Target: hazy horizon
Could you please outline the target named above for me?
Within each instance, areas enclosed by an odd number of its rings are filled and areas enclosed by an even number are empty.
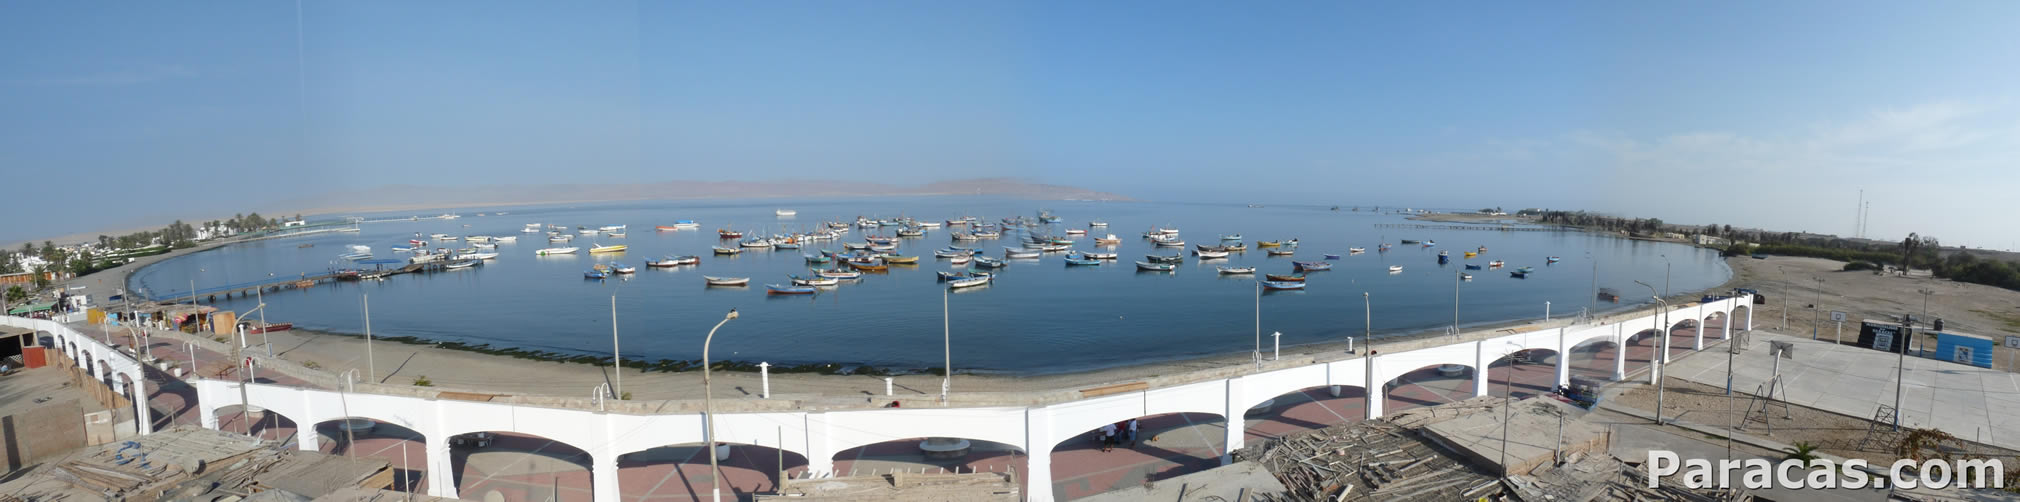
[[[1999,213],[2006,190],[2020,185],[2020,52],[2020,3],[1958,2],[1931,8],[1833,2],[1524,5],[1150,2],[935,3],[890,1],[859,4],[530,4],[370,2],[232,5],[23,3],[0,6],[0,104],[0,157],[19,207],[53,211],[56,217],[10,219],[0,241],[19,241],[248,213],[293,214],[304,198],[387,186],[640,184],[677,180],[744,182],[848,179],[907,186],[976,178],[1014,178],[1158,201],[1573,209],[1692,223],[1853,236],[1858,190],[1873,204],[1867,237],[1890,241],[1915,231],[1950,244],[2014,250],[2016,235],[1959,215]]]

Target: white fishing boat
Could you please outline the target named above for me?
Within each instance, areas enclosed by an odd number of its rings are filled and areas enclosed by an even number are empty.
[[[1218,272],[1221,274],[1231,275],[1244,274],[1252,274],[1256,271],[1254,267],[1217,267]]]
[[[1229,251],[1216,251],[1196,250],[1195,253],[1199,258],[1206,259],[1221,259],[1229,257]]]
[[[470,236],[465,239],[466,242],[475,243],[483,243],[490,242],[493,238],[489,236]]]
[[[543,226],[541,223],[529,223],[524,226],[521,233],[541,233]]]
[[[1360,248],[1357,247],[1353,248],[1349,248],[1349,254],[1361,254],[1365,252],[1365,248]]]
[[[502,236],[500,237],[493,237],[491,241],[498,243],[516,243],[518,236]]]
[[[564,243],[572,241],[573,236],[564,234],[562,235],[549,236],[548,242],[553,243]]]
[[[431,253],[418,255],[409,258],[410,263],[419,264],[440,261],[444,258],[444,255]]]
[[[733,277],[722,277],[704,276],[707,285],[712,286],[740,286],[747,285],[749,281],[749,277],[743,277],[739,278]]]
[[[775,210],[775,216],[793,216],[797,214],[795,210],[789,209],[779,209]]]
[[[445,265],[444,268],[448,270],[457,270],[469,268],[479,264],[482,262],[475,260],[464,260]]]
[[[487,260],[496,259],[500,254],[493,252],[480,252],[478,253],[470,253],[457,255],[455,259],[464,260]]]
[[[1108,252],[1083,252],[1082,256],[1088,259],[1111,260],[1118,259],[1118,253]]]
[[[1403,266],[1397,265],[1393,265],[1388,267],[1388,271],[1391,273],[1399,273],[1403,270]]]
[[[969,278],[957,279],[946,281],[950,289],[961,289],[985,285],[989,283],[992,279],[991,277],[971,277]]]
[[[578,234],[585,235],[596,235],[602,231],[595,229],[586,228],[582,228],[578,230]]]
[[[549,248],[546,248],[536,251],[536,255],[543,256],[565,254],[573,254],[580,250],[576,247],[553,247]]]
[[[607,225],[599,228],[599,230],[606,232],[623,232],[628,227],[625,225]]]
[[[949,263],[959,265],[970,263],[972,260],[971,256],[967,255],[959,255],[949,259]]]

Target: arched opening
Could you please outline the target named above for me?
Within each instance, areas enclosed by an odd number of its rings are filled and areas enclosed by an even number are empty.
[[[1489,395],[1507,397],[1511,395],[1517,399],[1521,399],[1551,393],[1555,388],[1555,370],[1559,357],[1555,350],[1532,348],[1517,351],[1491,362],[1487,374]]]
[[[1623,355],[1618,344],[1607,338],[1591,338],[1568,349],[1567,354],[1568,372],[1570,376],[1599,381],[1609,381],[1613,379],[1616,361]]]
[[[917,472],[923,469],[928,472],[949,471],[1005,472],[1010,471],[1021,472],[1025,467],[1027,457],[1023,449],[1013,445],[981,440],[960,438],[932,438],[918,437],[875,443],[841,451],[833,457],[835,472],[839,475],[859,475],[906,470]]]
[[[1226,420],[1220,415],[1201,413],[1173,413],[1138,417],[1136,442],[1128,442],[1126,432],[1120,433],[1120,442],[1110,445],[1101,440],[1101,428],[1083,431],[1052,446],[1051,466],[1053,486],[1049,487],[1055,500],[1070,500],[1218,467],[1226,445]],[[1027,490],[1042,490],[1046,487],[1027,487]],[[1128,419],[1120,420],[1125,431]]]
[[[617,460],[619,490],[627,501],[683,501],[708,499],[716,485],[709,469],[709,458],[701,442],[656,447],[620,455]],[[721,443],[717,463],[722,473],[724,496],[746,501],[752,494],[772,492],[778,486],[781,463],[786,472],[794,474],[803,473],[809,464],[804,455],[767,446]]]
[[[504,500],[588,501],[592,499],[591,458],[587,452],[575,446],[530,434],[486,431],[461,434],[450,438],[451,447],[450,458],[458,493],[463,499],[492,500],[492,492]]]
[[[1727,332],[1726,328],[1730,321],[1729,316],[1721,312],[1713,312],[1704,319],[1701,324],[1703,326],[1704,334],[1703,338],[1707,340],[1722,340]]]
[[[149,366],[143,366],[146,379],[142,384],[147,400],[154,430],[162,430],[175,425],[196,424],[201,420],[196,414],[197,402],[195,389],[183,380],[175,378],[156,368]]]
[[[1257,404],[1244,412],[1245,440],[1252,442],[1337,425],[1354,423],[1364,420],[1367,415],[1366,389],[1362,386],[1341,386],[1311,387],[1275,396]]]
[[[1432,406],[1454,402],[1474,397],[1474,369],[1470,365],[1452,364],[1435,364],[1415,369],[1384,383],[1385,402],[1382,410],[1387,414],[1418,407]]]
[[[278,413],[255,406],[250,406],[250,411],[238,404],[232,404],[214,409],[218,422],[218,430],[241,434],[281,443],[283,448],[292,448],[297,442],[297,425],[293,420]]]
[[[426,473],[426,439],[424,435],[406,427],[383,421],[358,416],[324,421],[314,425],[318,451],[329,454],[383,460],[395,471],[393,490],[417,493],[425,491],[429,477]]]
[[[1752,311],[1750,306],[1746,305],[1738,305],[1733,308],[1731,316],[1732,330],[1739,331],[1748,329],[1751,325],[1751,317]]]
[[[1625,371],[1631,373],[1651,366],[1660,339],[1656,336],[1657,331],[1651,327],[1639,330],[1627,338],[1627,346],[1624,352],[1627,359]]]
[[[103,384],[110,388],[114,386],[113,373],[110,368],[108,363],[102,359],[98,359],[95,363],[98,372],[94,376]]]

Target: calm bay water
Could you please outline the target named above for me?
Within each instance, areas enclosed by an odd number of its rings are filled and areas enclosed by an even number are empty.
[[[1292,260],[1318,261],[1324,253],[1341,254],[1333,270],[1311,273],[1307,290],[1264,293],[1260,305],[1264,350],[1268,352],[1271,332],[1282,332],[1284,346],[1337,341],[1363,333],[1363,292],[1370,293],[1376,335],[1441,329],[1452,323],[1454,274],[1463,264],[1505,260],[1507,269],[1471,271],[1476,279],[1458,286],[1462,326],[1542,317],[1547,300],[1557,316],[1573,315],[1591,302],[1595,261],[1599,286],[1619,289],[1623,303],[1597,303],[1601,311],[1646,303],[1647,291],[1633,280],[1663,287],[1667,261],[1670,291],[1679,293],[1715,287],[1731,275],[1715,252],[1681,245],[1637,241],[1578,232],[1502,232],[1379,228],[1378,224],[1409,223],[1403,216],[1312,207],[1034,201],[956,197],[874,199],[638,202],[555,207],[505,208],[509,215],[476,217],[483,209],[459,209],[462,219],[364,224],[362,233],[321,235],[236,245],[166,261],[135,273],[128,286],[158,293],[208,287],[356,267],[336,258],[348,244],[370,245],[379,258],[405,257],[390,250],[418,234],[521,236],[521,243],[498,245],[499,258],[472,270],[396,276],[383,282],[331,283],[266,296],[268,319],[322,332],[362,333],[362,296],[370,294],[373,334],[605,355],[611,350],[610,299],[614,294],[627,359],[698,359],[703,336],[732,307],[741,313],[716,335],[714,358],[775,363],[841,362],[912,368],[941,364],[943,290],[933,272],[954,268],[930,253],[951,243],[946,228],[930,230],[925,238],[901,240],[900,254],[923,256],[917,268],[897,268],[812,296],[767,296],[763,285],[807,273],[802,250],[750,251],[735,257],[710,256],[719,226],[775,233],[861,217],[909,216],[932,222],[972,215],[988,221],[1049,209],[1063,218],[1058,233],[1099,219],[1111,224],[1079,239],[1088,251],[1093,237],[1111,232],[1121,237],[1120,260],[1097,267],[1065,267],[1059,254],[1012,262],[992,285],[953,293],[949,299],[953,364],[959,370],[1050,373],[1251,350],[1258,310],[1253,278],[1217,275],[1214,266],[1256,266],[1260,273],[1290,273]],[[1222,234],[1242,233],[1252,250],[1203,264],[1189,254],[1176,273],[1140,273],[1132,263],[1146,255],[1179,252],[1155,248],[1139,235],[1152,226],[1176,226],[1188,244],[1215,243]],[[630,225],[628,238],[596,238],[596,242],[629,245],[628,253],[534,257],[546,244],[544,234],[521,234],[523,225],[534,222],[574,226]],[[613,261],[638,266],[636,275],[596,282],[581,277],[593,263]],[[1265,257],[1254,241],[1299,238],[1297,257]],[[701,266],[647,269],[644,260],[678,254],[701,255]],[[753,278],[749,288],[707,288],[703,275]],[[1002,240],[973,242],[995,258],[1019,242],[1008,232]],[[1374,252],[1379,244],[1404,239],[1436,240],[1437,248],[1397,245],[1387,253]],[[653,226],[697,219],[700,231],[654,232]],[[253,298],[219,299],[216,306],[242,312],[257,305]],[[1491,251],[1470,261],[1461,254],[1484,244]],[[1509,269],[1536,267],[1527,279],[1509,278]],[[863,240],[858,228],[827,247]],[[1452,265],[1437,265],[1438,250],[1451,250]],[[797,217],[776,218],[774,208],[795,208]],[[1347,256],[1348,247],[1368,247],[1367,254]],[[590,239],[580,236],[573,244],[588,249]]]

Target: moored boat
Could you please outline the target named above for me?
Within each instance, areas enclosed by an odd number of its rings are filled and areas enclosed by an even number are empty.
[[[1037,250],[1017,249],[1005,248],[1005,257],[1013,259],[1021,259],[1038,258],[1042,256],[1042,252]]]
[[[603,253],[613,253],[627,251],[627,245],[595,245],[590,249],[590,253],[594,254]]]
[[[774,284],[767,284],[766,286],[768,295],[808,295],[816,293],[816,289],[812,287],[798,286],[785,286]]]
[[[1324,254],[1323,257],[1327,260],[1337,260],[1341,259],[1341,255],[1335,254]]]
[[[1526,278],[1530,272],[1526,271],[1518,270],[1510,272],[1511,278]]]
[[[1095,245],[1100,246],[1112,246],[1119,245],[1121,241],[1118,237],[1113,234],[1109,234],[1103,238],[1096,238],[1094,241]]]
[[[1283,243],[1279,241],[1258,241],[1256,245],[1259,248],[1273,248],[1280,247]]]
[[[1482,266],[1480,265],[1468,264],[1464,266],[1466,270],[1481,270]]]
[[[1254,267],[1232,267],[1222,266],[1216,268],[1220,274],[1232,275],[1245,274],[1252,274],[1256,271]]]
[[[1183,255],[1146,255],[1146,260],[1151,263],[1168,264],[1178,264],[1183,262]]]
[[[1195,253],[1200,259],[1223,259],[1229,257],[1229,252],[1224,250],[1215,250],[1211,251],[1201,250],[1196,250]]]
[[[1362,254],[1367,250],[1364,248],[1354,247],[1349,249],[1349,254]]]
[[[660,268],[673,267],[683,265],[698,265],[701,259],[697,256],[670,256],[655,260],[646,260],[647,267]]]
[[[741,253],[743,249],[720,246],[713,246],[712,249],[714,254],[719,255],[736,255]]]
[[[1489,263],[1488,266],[1491,268],[1499,268],[1504,266],[1504,261],[1496,260]]]
[[[631,274],[636,272],[636,268],[634,266],[617,263],[613,263],[610,267],[611,271],[617,274]]]
[[[1319,271],[1330,270],[1333,264],[1322,262],[1293,262],[1294,268],[1303,271]]]
[[[1068,267],[1075,266],[1087,266],[1098,265],[1102,263],[1101,260],[1084,258],[1067,257],[1063,260]]]
[[[1546,263],[1556,263],[1561,261],[1561,258],[1556,256],[1550,256],[1546,258]]]
[[[444,269],[451,270],[457,270],[469,268],[481,264],[481,260],[462,260],[456,262],[450,263],[444,266]]]
[[[572,254],[577,252],[580,248],[572,247],[553,247],[549,248],[546,248],[536,251],[536,255],[541,256],[565,254]]]
[[[887,271],[889,266],[881,263],[867,261],[848,261],[848,265],[858,271]]]
[[[1136,264],[1139,270],[1150,271],[1157,271],[1166,272],[1175,271],[1176,265],[1171,263],[1154,263],[1139,261]]]
[[[835,286],[839,284],[839,279],[835,278],[818,277],[802,277],[795,275],[789,275],[792,284],[796,286],[812,286],[816,287],[827,286]]]
[[[877,256],[884,262],[891,264],[915,264],[919,261],[919,257],[915,256],[905,256],[893,254],[881,254]]]
[[[1399,265],[1393,265],[1388,267],[1388,271],[1391,273],[1400,273],[1403,269],[1403,267]]]
[[[1301,282],[1306,280],[1306,277],[1299,275],[1267,274],[1265,274],[1265,278],[1270,281],[1289,282]]]
[[[841,279],[858,279],[862,276],[861,272],[846,270],[822,270],[817,273],[817,275],[824,278]]]
[[[1273,248],[1266,251],[1267,256],[1290,256],[1294,255],[1294,250],[1290,249],[1277,248]]]
[[[584,272],[584,279],[594,279],[599,280],[607,278],[609,274],[605,271],[592,269]]]
[[[744,234],[743,233],[726,229],[719,229],[718,232],[719,238],[726,239],[733,239],[742,238]]]
[[[994,279],[987,277],[965,277],[960,279],[952,279],[947,281],[949,289],[960,289],[986,285]]]
[[[1001,260],[984,256],[977,256],[973,258],[974,262],[974,266],[991,269],[1004,267],[1008,265]]]
[[[1111,260],[1118,259],[1118,254],[1111,252],[1084,252],[1081,256],[1088,259]]]
[[[710,286],[740,286],[747,285],[749,281],[749,277],[723,277],[703,276],[706,284]]]
[[[1305,288],[1306,283],[1301,281],[1294,282],[1284,281],[1263,281],[1263,288],[1266,290],[1301,290]]]

